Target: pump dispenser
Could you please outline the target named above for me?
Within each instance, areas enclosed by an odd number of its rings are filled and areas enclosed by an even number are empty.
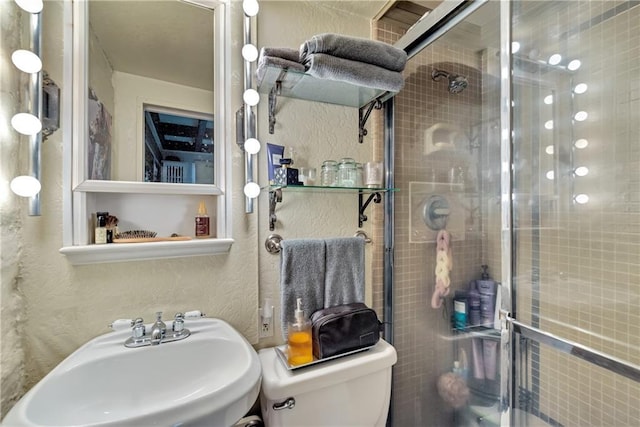
[[[302,309],[302,299],[298,297],[296,309],[294,313],[295,317],[295,322],[288,325],[288,363],[293,366],[296,366],[312,362],[313,360],[312,335],[312,325]]]

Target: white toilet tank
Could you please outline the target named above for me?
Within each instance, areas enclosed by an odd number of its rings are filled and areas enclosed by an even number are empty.
[[[263,419],[267,427],[362,427],[385,426],[390,402],[391,384],[391,367],[398,360],[395,348],[381,339],[375,346],[368,350],[310,366],[294,370],[287,369],[277,355],[274,348],[263,349],[258,352],[262,368],[262,386],[260,397]],[[284,406],[286,402],[295,403],[286,408],[277,410],[273,407]]]

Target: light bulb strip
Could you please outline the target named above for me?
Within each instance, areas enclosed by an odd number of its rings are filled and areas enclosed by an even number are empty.
[[[255,125],[255,120],[252,120],[254,112],[253,107],[255,103],[248,103],[246,97],[244,96],[247,91],[253,90],[252,83],[252,63],[251,58],[243,58],[244,62],[244,90],[243,94],[244,110],[244,122],[243,124],[245,141],[250,138],[255,138],[256,132]],[[258,8],[257,0],[244,0],[248,3],[256,3],[250,4],[248,9],[244,3],[243,6],[245,13],[243,24],[244,35],[243,46],[252,45],[252,17],[257,13]],[[245,161],[245,189],[249,183],[254,183],[254,155],[248,152],[243,146]],[[254,209],[254,199],[253,194],[245,194],[245,213],[253,213]],[[251,10],[256,12],[249,14],[246,10]]]

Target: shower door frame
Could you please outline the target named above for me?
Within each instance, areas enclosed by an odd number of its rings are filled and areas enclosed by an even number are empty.
[[[511,409],[515,402],[515,334],[552,347],[558,351],[571,355],[640,383],[640,371],[639,367],[578,343],[562,338],[518,321],[516,316],[512,280],[516,258],[513,252],[515,237],[512,224],[514,207],[512,198],[514,178],[512,145],[513,141],[512,77],[511,26],[512,5],[510,1],[500,1],[500,122],[501,136],[500,140],[501,218],[501,280],[503,295],[500,313],[501,326],[500,375],[500,425],[512,425]],[[459,0],[444,2],[411,28],[394,46],[406,51],[409,59],[453,28],[490,0]],[[384,307],[384,337],[393,345],[393,292],[394,270],[394,198],[392,192],[385,199],[384,212],[384,274],[383,285]],[[387,188],[394,188],[395,145],[394,132],[394,99],[390,98],[384,105],[384,152],[386,176],[385,183]],[[392,416],[390,411],[388,426]]]

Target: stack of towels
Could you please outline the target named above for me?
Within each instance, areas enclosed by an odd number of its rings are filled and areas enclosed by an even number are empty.
[[[304,72],[317,78],[345,82],[366,87],[394,92],[398,92],[404,85],[403,71],[407,61],[407,55],[405,51],[383,42],[361,38],[328,33],[313,36],[302,44],[298,51],[290,48],[262,48],[257,70],[258,82],[262,81],[267,65],[276,65],[280,67]]]

